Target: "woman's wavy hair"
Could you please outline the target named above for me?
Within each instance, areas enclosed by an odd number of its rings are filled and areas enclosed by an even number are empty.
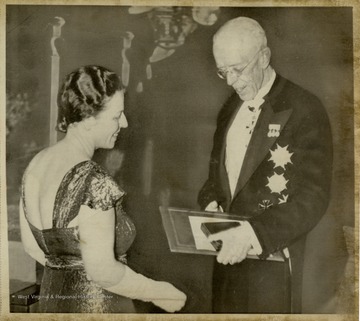
[[[91,116],[95,116],[101,111],[102,111],[106,103],[117,91],[121,91],[125,89],[118,75],[112,71],[100,66],[91,65],[87,66],[81,67],[71,73],[66,77],[61,89],[58,94],[58,113],[57,130],[66,133],[69,125],[73,123],[82,121],[82,120]]]

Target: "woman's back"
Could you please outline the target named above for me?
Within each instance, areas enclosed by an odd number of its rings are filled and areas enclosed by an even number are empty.
[[[65,176],[74,166],[85,159],[77,155],[71,154],[64,147],[62,143],[58,144],[48,148],[36,155],[29,165],[24,176],[23,184],[24,200],[26,207],[26,215],[30,223],[40,230],[51,228],[53,223],[53,215],[56,195]]]

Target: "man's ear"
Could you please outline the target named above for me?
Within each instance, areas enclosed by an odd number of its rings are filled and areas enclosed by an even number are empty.
[[[91,116],[89,117],[85,119],[84,118],[83,124],[84,122],[84,127],[86,130],[90,130],[92,127],[96,125],[96,120],[94,116]]]
[[[267,47],[262,50],[262,54],[260,60],[261,58],[261,65],[263,69],[266,69],[270,63],[271,53],[271,52],[270,48]]]

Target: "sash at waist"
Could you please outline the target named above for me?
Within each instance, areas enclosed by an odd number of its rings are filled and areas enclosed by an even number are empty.
[[[84,264],[81,258],[76,256],[52,256],[50,255],[46,257],[47,259],[45,266],[51,269],[62,270],[84,269]],[[124,255],[117,255],[116,257],[117,261],[127,265],[127,261],[126,254],[122,254]]]
[[[46,257],[47,259],[45,266],[51,269],[62,270],[77,270],[84,269],[84,264],[81,258],[76,256],[52,256],[50,255]]]

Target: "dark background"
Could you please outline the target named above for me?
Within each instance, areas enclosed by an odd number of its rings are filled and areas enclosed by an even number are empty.
[[[126,207],[136,224],[138,235],[130,253],[130,262],[139,272],[168,280],[185,290],[191,298],[186,307],[187,312],[208,312],[210,305],[209,293],[213,258],[170,253],[163,230],[158,205],[197,208],[196,197],[207,176],[209,158],[217,113],[231,92],[226,83],[217,77],[211,49],[213,33],[227,20],[242,15],[256,19],[265,28],[272,53],[272,65],[278,73],[314,93],[321,99],[329,114],[334,140],[334,169],[331,204],[325,217],[309,235],[305,263],[303,306],[305,312],[338,312],[335,302],[339,298],[344,276],[346,255],[343,236],[343,226],[354,227],[354,137],[352,8],[341,7],[313,8],[260,8],[221,8],[219,19],[214,26],[200,26],[186,38],[186,42],[170,57],[152,65],[152,79],[146,79],[146,65],[154,47],[153,33],[146,15],[129,15],[128,7],[90,6],[30,6],[8,5],[6,37],[6,86],[7,96],[25,93],[29,95],[30,113],[12,129],[7,138],[7,183],[9,240],[20,241],[17,209],[19,186],[24,169],[34,154],[48,144],[49,122],[51,53],[50,42],[52,28],[50,24],[57,15],[64,18],[66,22],[62,29],[62,38],[57,41],[60,58],[60,78],[82,65],[91,64],[103,65],[121,74],[122,33],[130,30],[135,36],[128,54],[131,70],[125,111],[130,127],[123,131],[115,149],[125,156],[119,172],[113,152],[99,151],[94,157],[106,167],[115,164],[114,176],[127,192]],[[135,91],[140,81],[143,85],[143,93]],[[348,306],[341,305],[341,311],[351,309],[351,301]]]

